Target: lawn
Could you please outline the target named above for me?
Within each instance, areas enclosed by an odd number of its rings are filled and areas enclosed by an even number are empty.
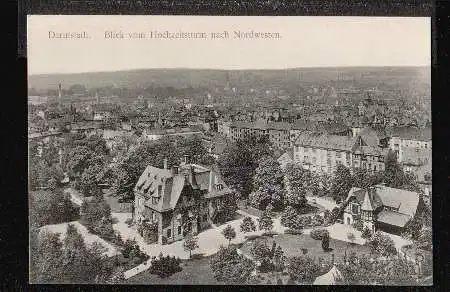
[[[346,250],[348,255],[351,252],[355,252],[358,254],[369,254],[369,249],[364,246],[355,244],[353,245],[339,240],[331,239],[331,237],[329,247],[333,250],[329,252],[323,251],[320,240],[314,240],[308,235],[299,235],[281,234],[272,238],[263,236],[254,240],[257,241],[265,241],[270,248],[274,240],[278,246],[279,244],[287,257],[303,255],[302,248],[308,249],[307,255],[316,258],[321,257],[325,259],[331,258],[331,254],[334,254],[336,260],[340,259],[344,257],[344,255]],[[241,251],[247,254],[250,254],[251,242],[246,241],[241,248]]]
[[[181,265],[183,269],[182,271],[174,274],[166,278],[160,278],[159,276],[152,274],[147,270],[129,279],[128,280],[127,284],[145,284],[168,285],[220,285],[221,283],[215,280],[209,265],[210,257],[204,257],[202,258],[187,260],[183,260]]]

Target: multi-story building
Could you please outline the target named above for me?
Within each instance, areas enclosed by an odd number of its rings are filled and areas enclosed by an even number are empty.
[[[151,141],[158,140],[165,136],[191,137],[195,136],[202,137],[203,133],[202,131],[195,128],[172,128],[170,129],[144,129],[141,136],[143,139]]]
[[[163,169],[148,166],[140,177],[134,189],[135,195],[133,219],[136,224],[148,223],[157,225],[158,243],[163,244],[183,239],[188,232],[196,233],[209,227],[215,220],[223,205],[225,196],[232,195],[232,192],[223,181],[218,171],[213,169],[195,164],[189,164],[185,161],[179,166],[168,169],[166,160]]]
[[[385,158],[388,152],[388,148],[382,148],[370,146],[357,146],[355,150],[352,152],[353,168],[359,168],[367,170],[370,172],[383,171],[385,167]]]
[[[399,163],[405,160],[403,150],[407,147],[425,149],[432,149],[431,132],[431,128],[423,128],[401,127],[397,127],[388,130],[388,136],[390,136],[389,144],[389,148],[396,152]]]
[[[267,122],[260,120],[254,123],[248,122],[235,121],[231,124],[230,128],[231,138],[233,142],[239,140],[244,139],[251,136],[259,138],[268,137],[269,131],[267,126]]]
[[[352,168],[352,154],[358,146],[362,146],[365,144],[360,137],[352,137],[332,135],[322,134],[317,134],[301,133],[294,143],[294,161],[303,165],[304,168],[321,172],[332,173],[336,168],[339,163]]]
[[[384,159],[388,150],[383,148],[370,146],[359,136],[355,137],[312,133],[301,133],[294,143],[294,161],[303,165],[304,168],[320,172],[324,172],[330,174],[334,172],[338,164],[351,168],[362,168],[372,172],[377,171],[384,170]]]

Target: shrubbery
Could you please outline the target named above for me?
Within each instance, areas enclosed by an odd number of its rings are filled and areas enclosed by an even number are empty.
[[[299,235],[303,234],[303,230],[301,229],[293,229],[289,228],[285,230],[284,233],[287,234],[295,235]]]
[[[143,253],[140,249],[136,241],[134,240],[127,239],[123,244],[122,253],[124,257],[124,258],[128,259],[132,261],[137,265],[140,264],[145,261],[149,258],[147,254]]]
[[[299,211],[292,206],[288,206],[283,212],[280,219],[282,224],[287,227],[294,229],[300,229],[312,227],[321,226],[324,224],[324,217],[318,214],[312,215],[301,215]]]
[[[312,239],[318,240],[322,240],[324,238],[329,238],[329,234],[328,230],[324,229],[315,229],[311,231],[310,235]]]
[[[155,274],[162,278],[165,278],[170,276],[175,273],[182,271],[182,267],[180,266],[181,262],[181,258],[171,257],[168,255],[164,257],[161,253],[159,257],[159,258],[154,257],[151,261],[151,266],[149,270],[151,274]]]

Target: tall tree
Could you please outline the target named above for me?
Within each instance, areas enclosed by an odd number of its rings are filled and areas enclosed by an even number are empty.
[[[241,232],[245,232],[244,233],[256,231],[256,226],[254,220],[250,217],[248,216],[244,218],[240,226],[240,227]]]
[[[227,145],[218,160],[218,165],[226,183],[233,188],[245,199],[252,192],[253,186],[253,177],[259,161],[262,157],[273,154],[271,148],[270,150],[268,139],[264,138],[248,137],[248,138],[240,140],[234,143]]]
[[[293,164],[288,164],[285,170],[286,177],[289,188],[289,192],[286,193],[286,200],[288,204],[297,208],[300,208],[305,206],[307,202],[306,195],[311,189],[313,179],[312,175],[310,171],[305,169],[301,165]]]
[[[236,248],[232,247],[220,247],[219,251],[211,258],[210,265],[211,269],[216,280],[228,284],[245,284],[249,281],[251,277],[251,273],[254,271],[255,265],[252,261],[237,253]]]
[[[264,212],[263,212],[261,216],[258,220],[259,228],[260,230],[264,230],[268,232],[272,230],[273,228],[273,221],[272,219],[266,211]]]
[[[335,201],[343,201],[347,197],[350,190],[352,186],[352,178],[351,174],[350,169],[345,166],[341,164],[338,164],[332,181],[331,191],[331,195]]]
[[[273,157],[264,157],[260,162],[253,179],[254,190],[249,197],[252,205],[260,210],[265,210],[270,203],[276,210],[282,208],[285,193],[283,173],[279,164]]]
[[[318,264],[311,258],[307,256],[302,256],[298,257],[292,257],[288,259],[289,263],[288,268],[289,266],[289,274],[291,278],[295,281],[299,281],[303,284],[312,284],[316,277],[319,276],[320,268]]]

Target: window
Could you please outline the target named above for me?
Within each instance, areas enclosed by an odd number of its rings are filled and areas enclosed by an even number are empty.
[[[167,232],[167,237],[170,238],[171,236],[171,229],[168,229]]]
[[[359,205],[357,204],[352,204],[352,209],[351,207],[352,213],[353,214],[358,214],[359,212]]]
[[[158,188],[158,196],[161,196],[162,189],[162,185],[159,185]]]
[[[205,215],[207,214],[203,215],[203,219],[202,219],[205,223],[207,220],[207,215]]]
[[[181,226],[178,226],[178,235],[180,235],[182,230]]]
[[[156,214],[154,211],[152,214],[152,220],[155,221],[157,220],[156,215]]]
[[[152,197],[152,204],[157,204],[158,202],[158,198],[154,197]]]
[[[336,158],[339,159],[342,157],[341,154],[341,152],[336,152]]]

